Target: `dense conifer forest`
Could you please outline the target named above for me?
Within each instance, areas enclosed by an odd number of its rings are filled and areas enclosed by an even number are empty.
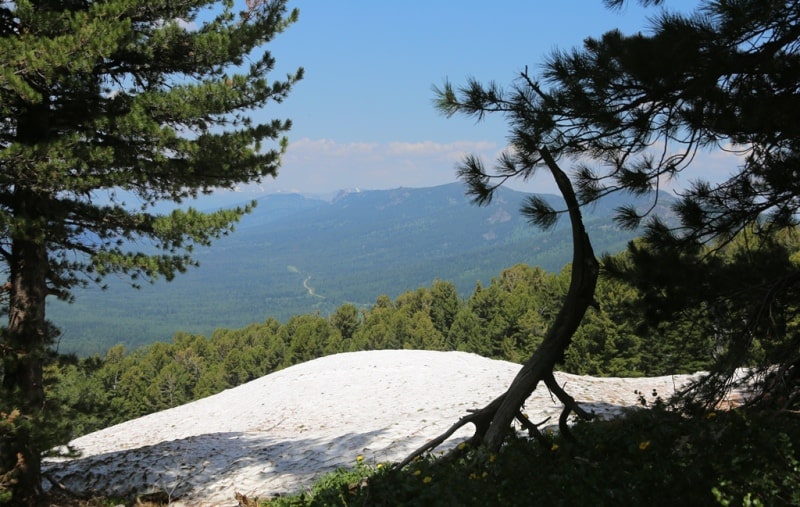
[[[57,350],[85,356],[101,353],[120,343],[130,350],[158,341],[168,341],[176,330],[209,336],[218,328],[237,328],[272,317],[284,322],[294,315],[317,312],[328,317],[346,302],[367,309],[381,293],[393,299],[407,291],[430,285],[435,278],[452,282],[463,296],[471,293],[477,281],[487,283],[503,269],[524,262],[557,273],[569,259],[570,235],[566,220],[550,232],[531,227],[519,211],[526,193],[504,188],[490,207],[473,206],[460,182],[435,187],[347,192],[330,201],[293,194],[270,194],[259,198],[257,207],[240,221],[234,233],[217,241],[212,247],[196,249],[199,266],[168,282],[162,279],[133,291],[124,280],[113,276],[104,281],[107,291],[94,284],[76,290],[73,302],[52,301],[47,314],[62,333]],[[598,252],[619,252],[637,231],[621,229],[612,219],[613,210],[622,205],[650,206],[654,196],[610,195],[584,213]],[[669,216],[668,203],[675,200],[663,191],[658,198],[660,215]],[[541,196],[559,207],[560,197],[545,194]]]

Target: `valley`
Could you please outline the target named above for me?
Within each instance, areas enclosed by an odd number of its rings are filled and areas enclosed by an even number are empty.
[[[93,285],[75,292],[75,303],[51,302],[48,317],[64,332],[58,350],[83,355],[100,354],[119,342],[129,349],[159,341],[169,341],[177,330],[208,336],[217,328],[238,328],[273,317],[281,321],[298,314],[317,313],[326,316],[345,303],[368,308],[381,294],[392,298],[407,291],[429,286],[437,278],[455,283],[461,297],[468,297],[479,283],[486,285],[504,269],[520,262],[539,266],[551,272],[559,271],[571,257],[571,236],[565,221],[547,232],[530,226],[518,211],[526,194],[503,188],[488,207],[472,205],[460,182],[436,187],[350,192],[344,192],[329,200],[293,194],[272,194],[261,197],[255,210],[238,224],[235,232],[215,242],[210,248],[197,248],[195,255],[200,265],[166,283],[163,279],[134,290],[123,279],[109,278],[107,291]],[[611,218],[614,208],[635,201],[623,195],[611,196],[585,210],[585,221],[597,253],[621,251],[637,232],[620,229]],[[545,196],[557,209],[559,197]],[[649,205],[651,201],[645,197],[638,204]],[[660,207],[669,199],[659,198]]]

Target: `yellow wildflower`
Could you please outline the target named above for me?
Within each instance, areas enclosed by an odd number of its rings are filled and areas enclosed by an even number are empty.
[[[644,441],[640,443],[638,447],[642,451],[646,450],[649,446],[650,445],[650,441],[648,440],[649,441]]]
[[[558,444],[554,443],[551,447],[551,451],[555,451],[559,448]]]
[[[363,455],[358,455],[356,459],[357,462],[360,463],[364,460],[364,459]]]
[[[496,456],[494,454],[490,454],[489,459],[489,463],[494,463],[495,459],[496,461]]]
[[[430,483],[432,481],[432,477],[431,476],[427,476],[423,478],[423,483],[426,484]]]
[[[706,417],[707,419],[711,419],[717,416],[717,413],[715,412],[709,412]]]
[[[419,476],[421,474],[421,470],[417,469],[419,470],[415,470],[413,473],[414,476]]]

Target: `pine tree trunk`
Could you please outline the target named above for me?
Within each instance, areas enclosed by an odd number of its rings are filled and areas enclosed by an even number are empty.
[[[3,392],[20,412],[23,419],[34,424],[23,424],[17,433],[10,438],[3,436],[0,445],[0,468],[7,471],[16,468],[15,474],[16,482],[12,489],[13,505],[34,505],[41,492],[41,461],[39,445],[31,431],[39,421],[44,406],[43,365],[49,341],[45,312],[45,301],[47,293],[47,275],[48,257],[44,241],[32,236],[36,239],[16,239],[12,241],[9,269],[10,290],[8,324],[3,343],[5,357],[2,382]]]
[[[587,309],[594,304],[594,296],[599,270],[599,266],[583,223],[579,205],[569,178],[560,168],[547,149],[543,147],[540,152],[544,161],[552,173],[565,201],[572,229],[573,255],[570,286],[565,301],[541,344],[530,359],[525,363],[506,391],[483,408],[463,417],[442,434],[413,452],[395,467],[402,468],[419,456],[439,446],[457,430],[467,424],[474,424],[475,432],[469,441],[470,445],[483,445],[493,452],[497,452],[509,433],[513,420],[518,419],[531,431],[538,435],[537,427],[520,412],[524,403],[542,381],[565,406],[559,424],[562,431],[567,432],[567,416],[573,412],[584,418],[592,418],[557,383],[553,374],[555,366],[562,358]]]
[[[504,394],[483,438],[485,444],[488,448],[496,451],[500,448],[512,422],[516,417],[526,399],[533,393],[539,382],[551,380],[556,363],[561,360],[586,311],[593,303],[599,267],[582,220],[579,204],[574,193],[570,180],[551,157],[546,149],[541,149],[542,156],[551,171],[565,201],[570,219],[572,229],[573,255],[570,286],[563,305],[541,344],[530,359],[526,361],[508,389]]]
[[[43,366],[50,340],[49,331],[45,315],[45,306],[48,288],[49,260],[46,235],[49,196],[37,190],[36,179],[41,168],[33,166],[18,169],[25,179],[14,187],[11,200],[15,222],[7,231],[11,243],[10,252],[7,256],[9,301],[7,329],[3,341],[4,368],[1,391],[20,413],[24,423],[10,439],[4,436],[0,440],[0,470],[15,469],[16,482],[12,490],[14,505],[35,505],[41,493],[41,462],[40,445],[34,433],[41,425],[45,399],[43,383]],[[24,145],[32,146],[46,142],[51,137],[50,120],[51,111],[47,93],[43,90],[41,102],[30,105],[18,119],[16,141]]]

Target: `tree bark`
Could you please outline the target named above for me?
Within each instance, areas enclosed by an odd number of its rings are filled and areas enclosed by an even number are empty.
[[[0,440],[0,467],[5,471],[13,470],[16,481],[12,487],[13,503],[17,505],[34,505],[41,492],[41,458],[39,446],[33,431],[39,423],[45,400],[43,384],[43,366],[49,342],[48,328],[45,316],[45,302],[48,291],[47,278],[48,255],[42,232],[34,230],[36,226],[32,225],[12,242],[9,263],[9,296],[8,325],[3,338],[3,354],[2,391],[20,412],[23,424],[19,425],[15,434],[2,436]]]

